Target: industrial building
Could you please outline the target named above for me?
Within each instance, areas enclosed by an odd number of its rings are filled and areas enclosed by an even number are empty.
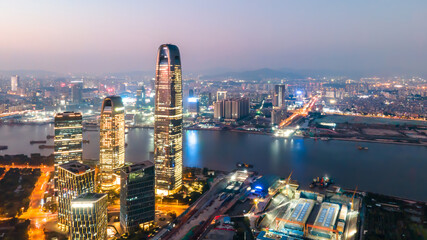
[[[334,232],[334,228],[340,207],[338,204],[323,202],[320,209],[318,213],[315,221],[312,227],[310,232],[312,235],[330,239],[331,238],[333,237]]]
[[[260,197],[264,197],[268,195],[270,187],[274,184],[279,180],[279,177],[272,175],[265,175],[267,176],[263,176],[251,184],[251,193],[253,193],[260,196]]]
[[[297,203],[291,214],[288,218],[284,220],[285,223],[283,231],[289,235],[303,236],[304,235],[305,225],[310,214],[314,206],[315,202],[314,200],[310,199],[308,199],[300,198]]]

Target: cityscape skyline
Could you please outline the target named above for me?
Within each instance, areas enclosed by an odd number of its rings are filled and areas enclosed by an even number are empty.
[[[331,4],[308,1],[303,3],[276,1],[266,5],[251,1],[247,2],[237,1],[223,8],[221,2],[203,3],[175,3],[171,2],[147,3],[132,1],[126,4],[107,2],[100,5],[96,2],[51,4],[47,1],[23,4],[13,1],[1,1],[0,6],[1,19],[13,19],[14,21],[0,21],[3,37],[0,41],[0,63],[2,70],[37,69],[64,73],[71,72],[121,72],[152,69],[156,51],[151,51],[162,42],[174,42],[185,52],[186,72],[205,72],[250,70],[268,67],[276,69],[286,68],[297,69],[325,69],[339,71],[360,71],[365,72],[426,74],[423,64],[426,60],[427,49],[423,44],[427,38],[423,25],[426,20],[426,3],[418,0],[416,4],[407,4],[399,1],[375,2],[342,3],[333,0]],[[157,14],[172,15],[175,10],[181,11],[184,17],[180,18],[165,17],[152,24]],[[176,26],[168,31],[159,31],[169,25],[170,21]],[[237,11],[243,3],[246,11]],[[81,16],[77,19],[71,18],[77,13]],[[97,15],[90,14],[95,11],[100,11]],[[215,18],[220,13],[222,18]],[[32,41],[26,41],[30,36]]]
[[[380,239],[427,239],[427,193],[424,186],[427,181],[427,95],[426,43],[427,2],[402,3],[395,0],[376,2],[365,0],[347,3],[338,0],[322,1],[310,0],[294,2],[272,0],[269,4],[252,0],[223,1],[149,2],[130,0],[124,4],[108,0],[77,1],[52,4],[47,0],[25,3],[0,0],[0,66],[6,68],[57,69],[53,72],[41,70],[0,71],[0,213],[0,239],[93,240],[153,239],[268,240],[291,239],[331,240]]]

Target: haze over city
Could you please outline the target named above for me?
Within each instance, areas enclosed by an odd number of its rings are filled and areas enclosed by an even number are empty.
[[[83,0],[64,1],[0,0],[0,240],[265,240],[332,240],[427,239],[427,30],[427,1],[367,0],[352,1],[324,0],[143,1]]]
[[[261,68],[330,70],[344,72],[359,72],[369,74],[426,74],[427,53],[425,23],[427,19],[427,2],[422,0],[408,1],[393,0],[387,1],[319,1],[315,0],[301,1],[271,1],[267,3],[259,1],[125,1],[70,1],[54,2],[45,0],[39,1],[20,1],[2,0],[0,4],[0,70],[44,70],[61,73],[74,72],[100,73],[134,71],[152,71],[158,44],[171,42],[179,46],[183,53],[184,73],[214,73],[232,71],[252,70]]]

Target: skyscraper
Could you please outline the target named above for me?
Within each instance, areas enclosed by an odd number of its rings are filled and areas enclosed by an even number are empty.
[[[72,101],[74,104],[78,104],[82,102],[82,97],[83,97],[82,93],[83,89],[83,81],[73,81],[72,84],[73,84],[72,89]]]
[[[227,97],[227,91],[217,91],[217,96],[216,101],[221,101],[226,99]]]
[[[285,103],[286,96],[286,92],[287,88],[285,84],[278,84],[280,85],[275,85],[273,96],[273,106],[275,107],[282,108],[286,107],[286,101]]]
[[[143,105],[144,107],[145,101],[145,88],[142,84],[142,86],[138,86],[139,88],[136,92],[136,101],[135,105],[137,109],[142,109]]]
[[[65,163],[58,166],[57,176],[58,202],[58,223],[60,227],[64,230],[68,230],[70,226],[71,206],[71,200],[80,195],[85,193],[96,192],[95,179],[95,170],[92,168],[77,161],[70,161],[72,162]]]
[[[70,240],[81,240],[85,239],[92,240],[103,240],[107,239],[107,194],[91,193],[87,193],[80,195],[71,201],[71,215]]]
[[[19,83],[19,76],[17,75],[13,76],[11,78],[11,91],[17,92],[18,91]]]
[[[170,194],[180,190],[182,183],[182,120],[183,122],[182,89],[181,62],[179,50],[177,46],[169,44],[159,46],[157,60],[155,86],[156,91],[155,102],[154,142],[154,155],[156,174],[156,190],[158,194]]]
[[[127,232],[137,230],[141,227],[146,230],[154,224],[155,214],[155,171],[153,163],[149,161],[145,161],[145,162],[128,166],[122,168],[121,173],[120,207],[120,222],[123,230]]]
[[[101,189],[106,190],[110,189],[114,186],[116,178],[114,172],[120,168],[123,167],[125,159],[125,121],[124,119],[125,115],[124,108],[121,97],[117,96],[109,96],[104,99],[101,110],[100,131],[100,163]]]
[[[77,112],[65,112],[63,113],[57,113],[55,116],[54,130],[55,134],[54,141],[54,153],[55,165],[64,163],[75,160],[81,162],[82,160],[82,142],[83,138],[82,135],[83,130],[82,123],[82,114]]]

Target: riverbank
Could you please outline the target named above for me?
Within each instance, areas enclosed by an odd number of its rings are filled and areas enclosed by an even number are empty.
[[[329,137],[329,139],[325,141],[336,140],[340,141],[357,142],[367,142],[372,143],[391,144],[403,145],[418,146],[422,146],[427,147],[427,143],[424,142],[420,143],[399,142],[393,141],[395,140],[390,141],[385,139],[379,139],[373,140],[354,138],[341,138]],[[321,138],[318,137],[310,137],[308,138],[316,140]],[[326,140],[322,140],[320,141],[324,141]]]

